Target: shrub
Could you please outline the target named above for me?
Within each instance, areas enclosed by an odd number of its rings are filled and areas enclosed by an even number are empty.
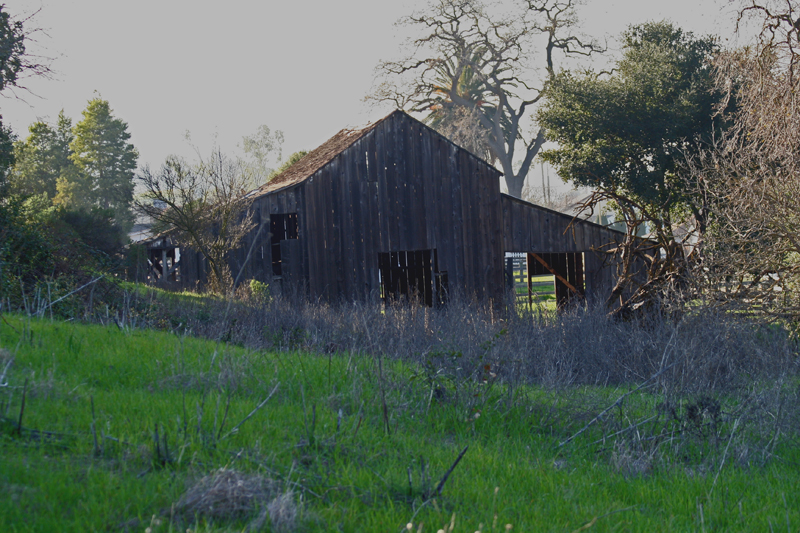
[[[256,302],[262,303],[268,303],[271,299],[269,285],[255,279],[251,279],[249,285],[250,293]]]

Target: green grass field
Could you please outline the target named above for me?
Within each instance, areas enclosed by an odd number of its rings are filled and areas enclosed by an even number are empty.
[[[622,390],[598,387],[556,391],[519,387],[510,391],[486,370],[485,379],[462,382],[410,365],[352,354],[265,353],[164,333],[39,320],[6,315],[0,322],[0,374],[7,369],[0,386],[0,531],[403,531],[409,522],[413,531],[471,531],[779,531],[800,529],[800,457],[795,446],[780,444],[766,461],[742,461],[742,450],[702,437],[670,456],[668,438],[657,451],[667,458],[657,461],[602,434],[597,423],[565,446],[558,445],[584,427],[602,409],[566,409],[600,397],[599,405],[611,405]],[[645,393],[628,397],[634,411],[651,409],[658,397]],[[437,488],[464,448],[466,452],[437,492]],[[623,416],[612,409],[607,417]]]

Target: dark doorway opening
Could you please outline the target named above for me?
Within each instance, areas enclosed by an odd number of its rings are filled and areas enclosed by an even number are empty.
[[[557,307],[561,309],[575,299],[584,299],[585,293],[583,253],[527,253],[527,271],[530,286],[530,277],[550,274],[554,276]]]
[[[148,262],[150,269],[148,275],[148,279],[156,283],[178,282],[181,281],[180,268],[180,249],[176,246],[161,248],[152,248],[148,250]]]
[[[270,214],[270,221],[271,247],[272,271],[274,276],[283,276],[283,265],[281,249],[281,242],[289,240],[298,240],[298,220],[297,213],[288,213],[286,214]]]
[[[378,254],[380,291],[382,299],[388,304],[403,299],[408,301],[416,300],[430,307],[444,304],[447,300],[448,284],[448,273],[439,271],[437,250],[433,250],[399,251]]]

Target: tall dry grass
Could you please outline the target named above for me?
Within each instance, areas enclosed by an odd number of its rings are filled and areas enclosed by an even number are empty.
[[[352,302],[336,304],[310,302],[298,297],[277,296],[266,302],[247,299],[198,303],[196,308],[184,303],[164,310],[180,329],[206,338],[219,339],[257,349],[300,350],[323,353],[358,352],[413,362],[440,369],[460,378],[480,377],[487,368],[500,380],[517,384],[533,384],[556,388],[569,385],[615,385],[640,382],[658,374],[658,384],[689,393],[724,391],[746,386],[754,380],[775,380],[798,374],[797,345],[784,328],[729,314],[716,314],[703,311],[689,313],[678,319],[656,314],[625,321],[609,317],[602,307],[577,307],[559,314],[545,311],[500,313],[495,309],[454,295],[446,307],[437,309],[411,304],[387,306],[377,303]]]

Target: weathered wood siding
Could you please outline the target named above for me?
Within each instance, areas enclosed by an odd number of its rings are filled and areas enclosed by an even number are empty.
[[[500,172],[404,113],[395,112],[366,131],[306,178],[256,198],[251,208],[255,225],[241,247],[230,254],[231,274],[241,282],[254,279],[268,282],[273,279],[270,215],[297,213],[297,239],[280,243],[283,284],[299,287],[311,297],[329,301],[377,299],[380,292],[379,254],[404,251],[436,250],[438,271],[446,274],[450,290],[458,289],[471,296],[499,301],[504,297],[504,252],[582,253],[587,297],[614,282],[614,267],[604,265],[604,257],[591,251],[623,237],[621,233],[580,220],[569,226],[573,218],[499,193]],[[198,253],[182,250],[182,273],[185,286],[193,288],[206,278],[205,265]]]
[[[614,284],[616,273],[616,266],[606,261],[605,254],[594,252],[612,243],[622,242],[624,234],[584,220],[574,220],[572,216],[561,213],[503,194],[501,200],[503,219],[503,244],[505,252],[530,252],[550,254],[557,254],[583,252],[585,290],[587,298],[592,298],[601,294]]]
[[[262,214],[297,212],[303,271],[301,277],[292,272],[293,280],[303,279],[310,295],[328,300],[376,298],[379,290],[378,253],[437,249],[439,271],[447,271],[450,285],[483,298],[501,298],[503,289],[502,233],[498,171],[461,149],[420,123],[402,114],[395,114],[346,149],[308,179],[292,188],[269,194],[255,201]],[[265,269],[270,260],[267,246],[261,266],[253,262],[251,277],[258,277],[258,268]]]

